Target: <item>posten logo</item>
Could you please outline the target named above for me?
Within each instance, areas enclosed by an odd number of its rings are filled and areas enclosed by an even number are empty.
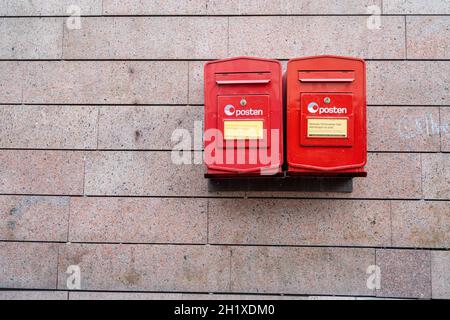
[[[319,107],[317,103],[316,102],[313,102],[309,103],[309,104],[307,108],[309,113],[317,113],[319,111]]]
[[[233,105],[229,104],[227,105],[226,105],[224,109],[224,113],[228,116],[230,116],[234,115],[235,111],[235,107]]]
[[[313,102],[309,103],[307,108],[309,113],[313,113],[314,114],[318,112],[320,113],[318,114],[347,114],[347,108],[343,107],[335,107],[337,106],[329,107],[319,107],[319,106],[316,102]]]
[[[253,108],[247,109],[236,109],[233,105],[229,104],[224,107],[224,111],[225,115],[230,116],[236,115],[235,116],[235,117],[244,116],[262,116],[263,114],[263,110],[261,109],[251,109]]]

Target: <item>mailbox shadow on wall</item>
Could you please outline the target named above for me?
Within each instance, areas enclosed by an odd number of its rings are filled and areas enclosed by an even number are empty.
[[[366,161],[366,113],[365,90],[365,64],[363,60],[351,58],[328,56],[290,59],[285,77],[286,100],[283,107],[283,81],[280,63],[275,60],[247,57],[240,57],[209,62],[205,66],[205,161],[210,191],[234,190],[352,192],[352,176],[366,176],[364,169]]]

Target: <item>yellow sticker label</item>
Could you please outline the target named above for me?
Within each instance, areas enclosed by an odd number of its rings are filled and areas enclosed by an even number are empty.
[[[233,140],[256,139],[263,139],[263,121],[243,121],[245,120],[240,121],[236,121],[224,120],[224,140]]]
[[[307,136],[314,138],[347,138],[347,119],[337,118],[308,118],[307,121]]]

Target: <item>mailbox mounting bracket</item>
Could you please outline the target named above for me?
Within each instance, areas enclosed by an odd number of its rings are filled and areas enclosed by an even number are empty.
[[[285,176],[265,177],[260,177],[208,178],[208,192],[233,191],[266,191],[275,192],[279,191],[284,192],[292,191],[301,192],[324,192],[351,193],[353,190],[353,177],[328,177],[306,176]]]

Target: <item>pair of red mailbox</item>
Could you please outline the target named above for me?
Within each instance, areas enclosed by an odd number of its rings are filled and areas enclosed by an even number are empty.
[[[280,62],[275,60],[247,57],[240,57],[209,62],[205,66],[204,74],[205,80],[205,161],[207,169],[206,177],[254,176],[283,174],[283,163],[287,163],[287,175],[345,176],[365,176],[367,146],[366,139],[366,101],[365,62],[360,59],[332,56],[318,56],[293,59],[288,62],[284,83]],[[282,106],[285,99],[286,107]]]

